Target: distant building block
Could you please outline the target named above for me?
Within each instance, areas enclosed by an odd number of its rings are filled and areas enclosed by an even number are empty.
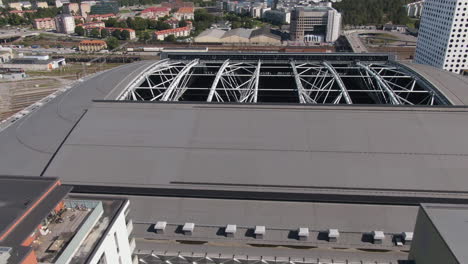
[[[158,221],[155,225],[154,229],[157,234],[162,234],[166,231],[165,230],[167,223],[166,221]]]
[[[185,235],[192,235],[194,230],[195,224],[193,223],[185,223],[182,229],[182,231],[183,231]]]
[[[265,226],[255,226],[255,228],[254,232],[255,238],[259,239],[263,239],[264,236],[266,232],[266,230]]]
[[[225,233],[227,237],[234,237],[237,229],[236,225],[230,224],[228,224],[225,229]]]
[[[329,242],[336,242],[340,236],[339,230],[337,229],[329,229],[328,232],[328,238]]]
[[[413,232],[403,232],[402,236],[404,240],[404,243],[408,245],[410,245],[413,239]]]
[[[299,240],[304,241],[308,240],[309,234],[309,228],[306,228],[302,227],[300,228],[299,228],[298,232]]]
[[[374,244],[382,244],[382,243],[385,238],[384,232],[382,231],[372,231],[373,239]]]

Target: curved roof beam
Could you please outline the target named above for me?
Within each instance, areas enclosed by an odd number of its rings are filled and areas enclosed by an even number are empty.
[[[207,101],[208,102],[212,102],[214,95],[216,91],[217,86],[226,68],[228,67],[229,63],[229,59],[226,59],[220,68],[217,73],[214,81],[211,86]]]
[[[356,65],[360,67],[360,68],[364,70],[376,80],[381,89],[383,89],[388,95],[392,104],[396,105],[400,105],[402,104],[398,97],[381,76],[367,65],[363,64],[359,61]]]
[[[323,62],[323,65],[333,74],[334,78],[338,84],[338,85],[341,90],[343,96],[347,104],[353,104],[352,100],[341,78],[333,67],[332,65],[327,62]]]
[[[179,84],[181,80],[193,67],[199,63],[199,61],[200,60],[196,59],[194,60],[193,60],[184,67],[177,75],[169,86],[165,92],[163,97],[162,97],[161,101],[169,101],[170,98],[174,91],[177,87]]]

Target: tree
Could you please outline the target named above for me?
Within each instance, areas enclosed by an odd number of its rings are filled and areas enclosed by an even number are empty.
[[[130,39],[130,32],[127,30],[123,30],[121,33],[121,37],[123,40],[127,40]]]
[[[101,38],[105,38],[109,37],[109,33],[106,29],[102,29],[101,32]]]
[[[151,36],[149,32],[144,32],[142,35],[142,40],[144,40],[146,42],[151,39]]]
[[[180,22],[179,20],[178,26],[181,27],[186,27],[188,25],[186,21],[185,20],[181,20]]]
[[[158,30],[162,30],[169,29],[172,27],[169,24],[161,21],[157,21],[156,24],[156,29]]]
[[[85,31],[83,27],[82,26],[78,26],[76,27],[75,28],[75,33],[80,36],[84,36],[85,35]]]
[[[167,36],[164,40],[164,41],[169,42],[175,42],[176,40],[175,36],[174,35],[171,35]]]
[[[107,43],[108,50],[112,50],[116,49],[119,45],[119,42],[117,38],[113,37],[110,37],[106,39],[106,45]]]
[[[93,28],[90,33],[90,37],[95,38],[99,38],[100,36],[100,34],[99,29],[95,28]]]
[[[105,21],[105,26],[108,27],[115,27],[117,23],[118,22],[116,18],[109,18],[109,19]]]
[[[135,19],[133,21],[133,25],[132,29],[139,31],[144,30],[146,30],[148,27],[147,20],[144,19],[140,17],[135,17]]]
[[[117,39],[121,39],[121,30],[117,29],[112,32],[112,36],[116,38]]]

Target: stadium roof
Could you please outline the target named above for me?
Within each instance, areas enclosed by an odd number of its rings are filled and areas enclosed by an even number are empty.
[[[456,197],[465,199],[468,183],[465,171],[468,167],[468,147],[465,138],[468,131],[468,119],[465,94],[466,82],[454,74],[419,66],[394,64],[417,77],[422,87],[435,87],[442,98],[446,98],[450,105],[421,106],[365,105],[256,104],[189,102],[141,102],[115,101],[117,97],[138,81],[140,75],[156,65],[154,61],[144,61],[115,68],[90,78],[61,94],[33,112],[11,124],[0,133],[0,173],[12,175],[33,175],[58,176],[66,183],[80,185],[87,191],[200,196],[241,197],[261,197],[268,199],[314,200],[320,198],[317,194],[334,194],[327,197],[336,202],[337,193],[371,194],[373,190],[386,190],[388,195],[398,196],[390,202],[406,202],[401,199],[426,191],[426,198],[436,191],[447,193],[460,192]],[[338,59],[343,62],[345,58],[334,54],[311,54],[309,58]],[[346,58],[365,60],[380,57],[374,54],[359,57],[348,54]],[[255,56],[236,53],[227,55],[233,61],[240,56]],[[291,54],[284,57],[305,56],[304,54]],[[208,54],[219,61],[215,54]],[[375,197],[368,202],[377,201]]]

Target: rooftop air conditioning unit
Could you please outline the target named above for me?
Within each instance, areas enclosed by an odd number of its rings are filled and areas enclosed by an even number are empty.
[[[159,221],[155,224],[154,228],[156,233],[159,234],[164,234],[166,226],[167,226],[167,222],[165,221]]]
[[[264,236],[266,232],[266,230],[265,226],[255,226],[254,234],[256,239],[263,239]]]

